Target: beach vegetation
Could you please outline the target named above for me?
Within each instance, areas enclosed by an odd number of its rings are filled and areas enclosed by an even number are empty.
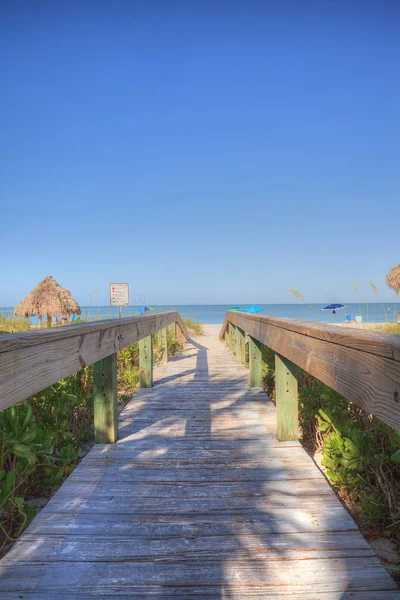
[[[202,324],[190,318],[187,318],[183,320],[184,325],[189,335],[193,335],[200,336],[204,334],[203,328]]]
[[[302,442],[311,454],[322,453],[322,465],[329,480],[360,525],[393,537],[400,542],[400,505],[398,501],[400,494],[400,434],[304,371],[299,369],[298,379],[299,385],[299,422]],[[264,388],[271,398],[275,399],[275,365],[274,352],[268,349],[263,349],[263,382]],[[400,333],[400,326],[383,324],[384,331]]]
[[[29,524],[37,512],[37,506],[45,504],[92,446],[94,440],[93,419],[93,366],[89,366],[34,395],[25,401],[0,412],[0,551],[16,540]],[[139,384],[139,345],[135,342],[117,353],[118,398],[121,409],[137,391]],[[182,345],[172,339],[168,339],[168,353],[171,357],[182,349]],[[157,343],[158,335],[153,335],[154,356],[156,360],[161,355]],[[8,321],[22,323],[17,318]]]
[[[0,315],[0,334],[4,332],[4,334],[28,331],[30,328],[30,324],[28,319],[20,318],[11,318]]]
[[[377,331],[381,331],[386,333],[399,334],[400,334],[400,323],[383,323],[379,324],[379,323],[374,325],[373,330]]]
[[[388,316],[386,311],[378,289],[376,285],[371,281],[370,280],[370,284],[372,288],[374,294],[378,295],[382,309],[383,313],[385,315],[385,319],[387,323],[388,321]]]

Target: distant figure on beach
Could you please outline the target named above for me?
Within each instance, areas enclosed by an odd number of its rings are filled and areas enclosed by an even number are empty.
[[[398,314],[397,322],[400,324],[400,311]]]

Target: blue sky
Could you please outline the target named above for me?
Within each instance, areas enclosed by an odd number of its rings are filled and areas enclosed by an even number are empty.
[[[385,273],[399,262],[400,162],[400,46],[399,42],[400,4],[397,0],[308,0],[192,2],[101,2],[4,1],[0,4],[0,179],[1,233],[0,306],[14,304],[49,273],[70,290],[81,304],[87,304],[92,289],[99,290],[99,302],[107,304],[109,281],[129,281],[133,301],[140,297],[153,304],[256,302],[292,302],[288,288],[298,289],[308,302],[356,301],[353,282],[357,282],[362,300],[373,300],[369,279],[377,285],[386,301],[395,298],[384,284]]]

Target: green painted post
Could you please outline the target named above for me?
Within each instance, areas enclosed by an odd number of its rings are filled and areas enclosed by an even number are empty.
[[[229,323],[228,328],[228,347],[231,352],[233,352],[233,327],[232,323]]]
[[[244,364],[245,360],[245,333],[241,328],[237,327],[236,328],[236,358],[238,363],[243,364]]]
[[[171,340],[172,341],[176,341],[176,326],[175,322],[167,326],[168,333]]]
[[[249,336],[249,387],[262,387],[262,360],[261,343]]]
[[[275,359],[276,393],[277,432],[277,439],[280,441],[290,441],[298,439],[298,395],[297,366],[287,359],[280,355],[276,354]]]
[[[139,368],[140,388],[149,388],[153,387],[153,360],[152,335],[146,337],[139,341]]]
[[[236,345],[237,345],[236,326],[232,324],[230,324],[231,330],[231,349],[232,353],[236,355],[237,350]]]
[[[94,417],[95,443],[115,443],[118,438],[118,407],[117,384],[117,356],[115,353],[95,363],[94,364]]]
[[[165,327],[160,331],[161,337],[161,342],[160,346],[161,354],[161,360],[164,362],[168,362],[168,354],[167,333],[167,327]]]

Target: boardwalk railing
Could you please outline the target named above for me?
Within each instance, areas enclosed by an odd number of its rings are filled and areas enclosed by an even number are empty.
[[[118,437],[117,370],[117,358],[116,353],[132,343],[139,342],[139,367],[141,387],[151,387],[153,383],[153,365],[152,334],[159,332],[163,360],[168,360],[167,343],[167,327],[176,340],[188,337],[178,311],[169,311],[137,317],[97,321],[82,324],[29,332],[22,334],[12,334],[0,336],[0,410],[4,410],[85,367],[94,363],[94,411],[95,439],[97,443],[114,443]]]
[[[279,440],[293,440],[298,438],[298,398],[297,371],[300,367],[345,397],[395,429],[400,430],[400,336],[386,333],[343,328],[339,326],[304,322],[298,320],[272,317],[228,311],[219,338],[224,339],[240,363],[244,362],[246,336],[249,342],[250,386],[260,386],[262,382],[261,365],[261,344],[275,350],[276,382],[277,433]]]

